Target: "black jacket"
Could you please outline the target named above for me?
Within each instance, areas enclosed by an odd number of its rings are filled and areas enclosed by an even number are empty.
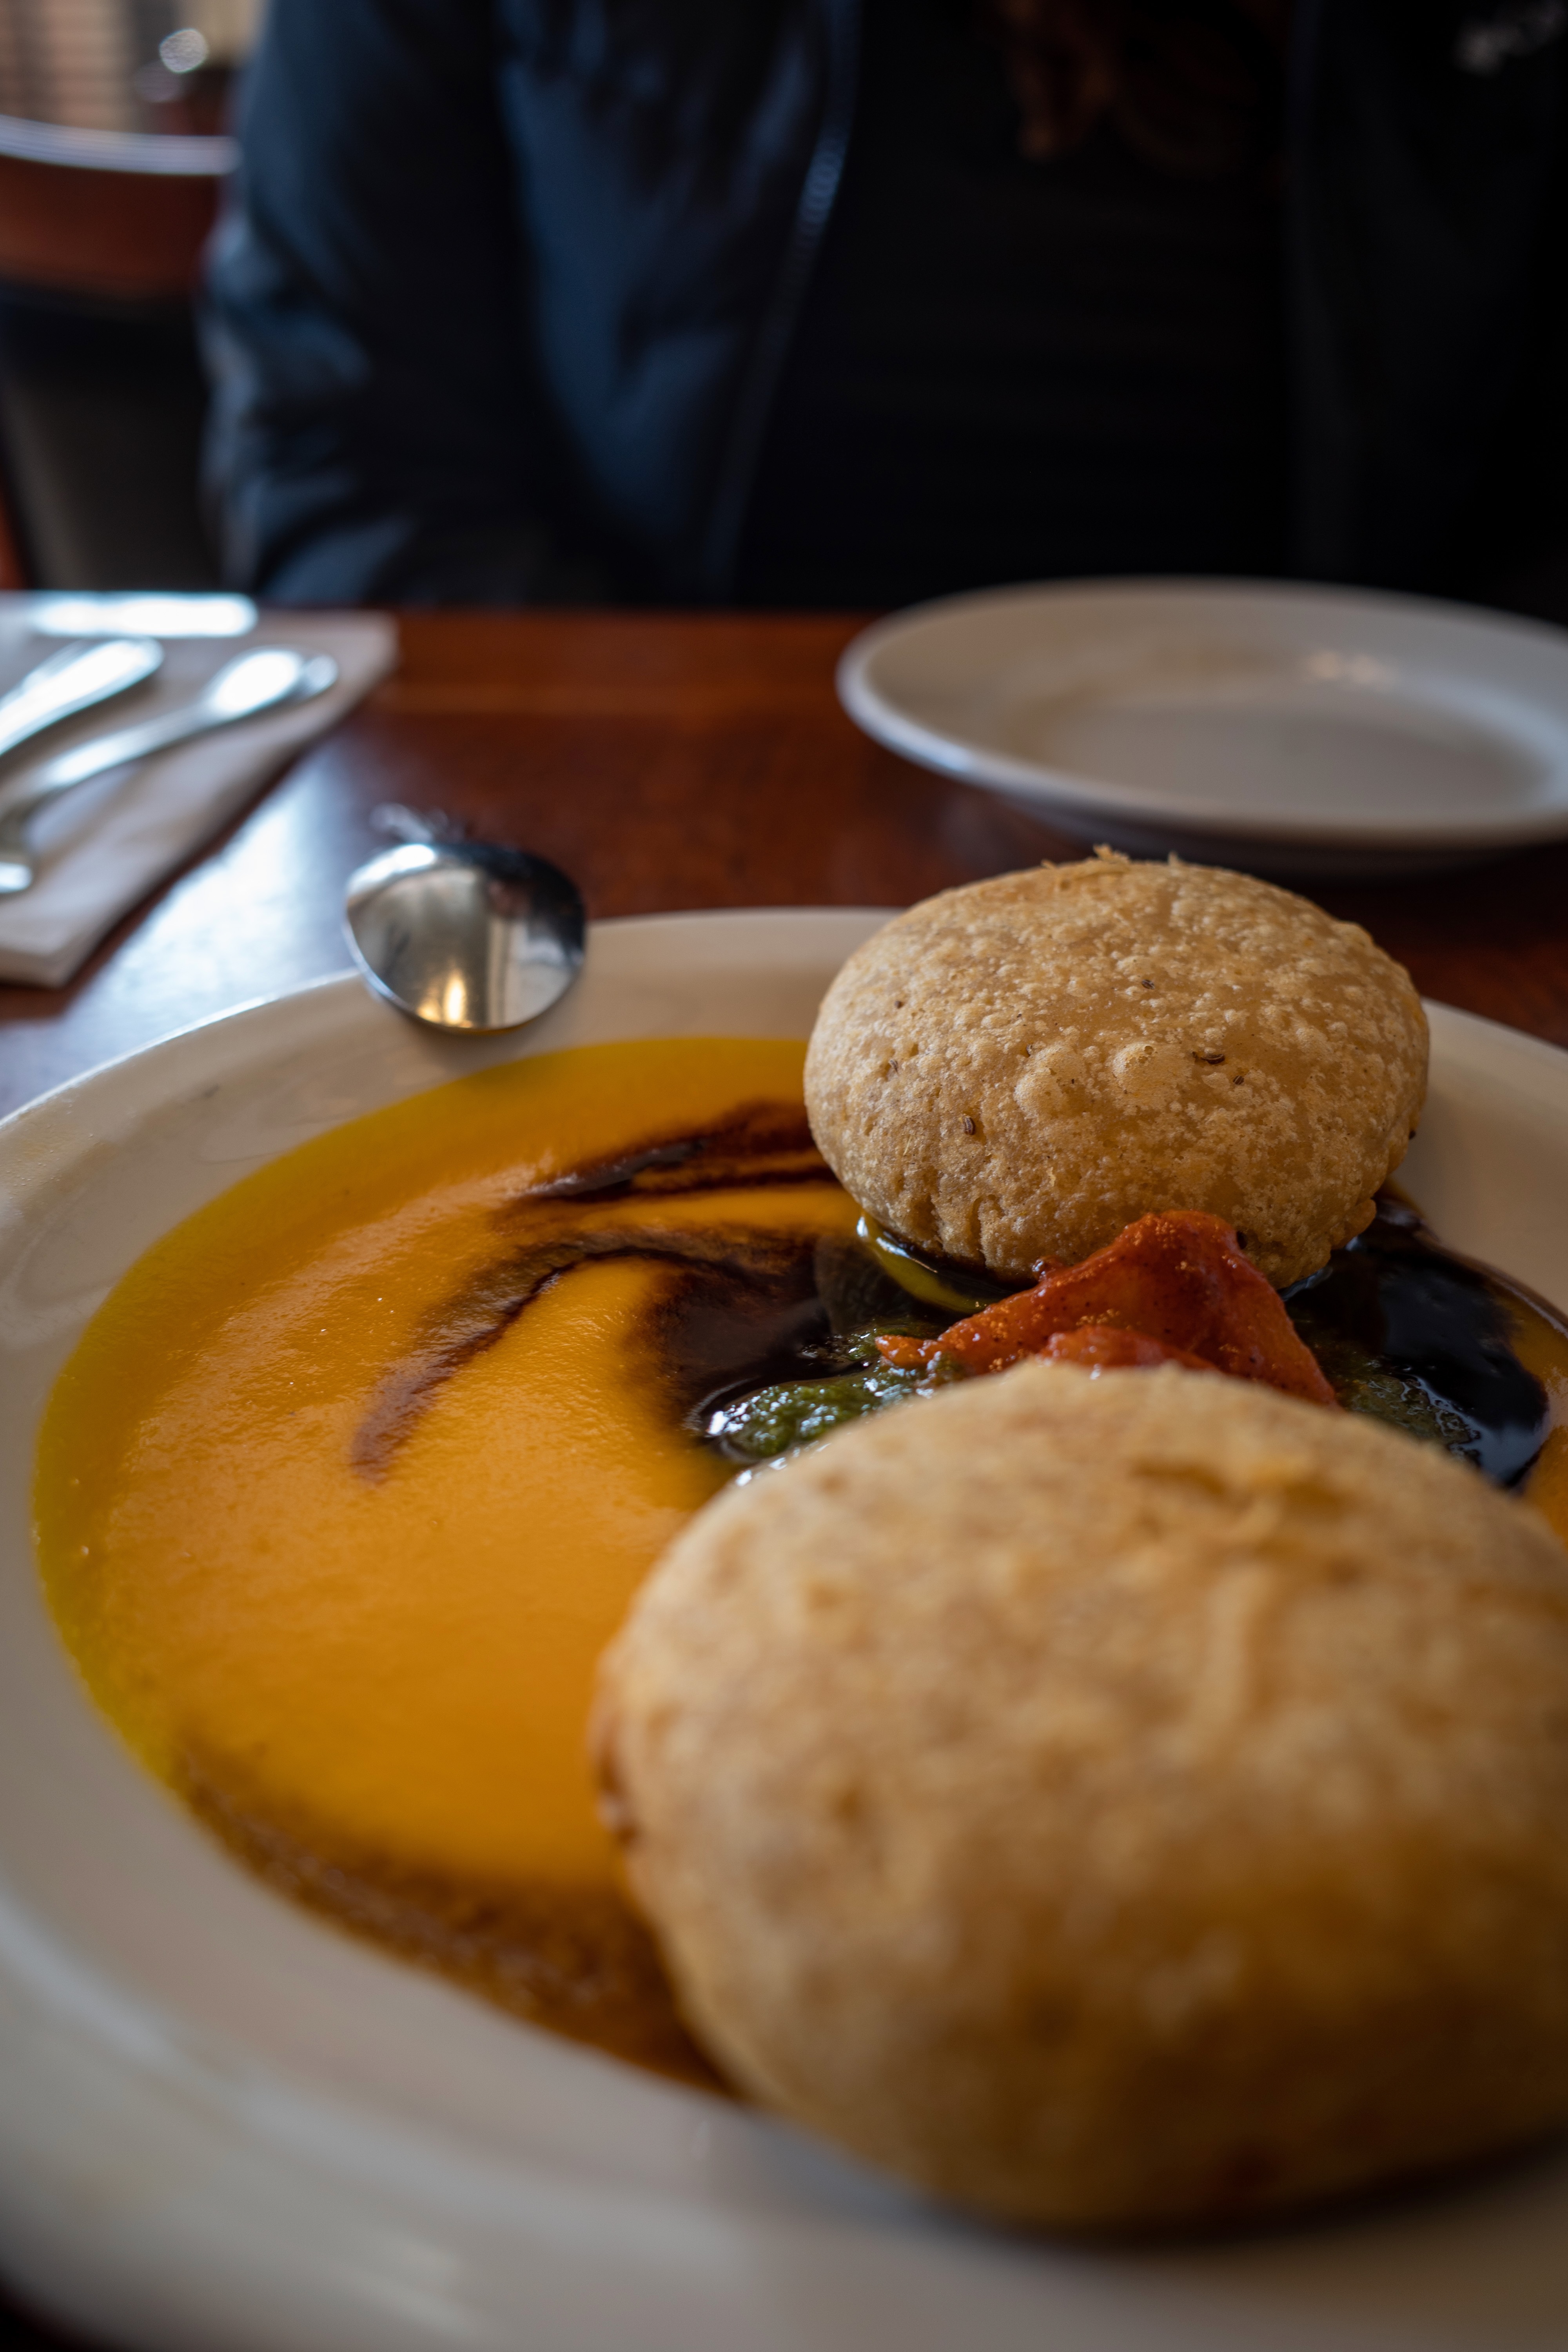
[[[489,602],[608,594],[698,602],[725,598],[770,407],[833,205],[855,117],[859,0],[273,0],[242,105],[243,168],[213,248],[206,326],[216,391],[210,471],[232,580],[283,601]],[[1546,575],[1568,537],[1568,0],[1296,0],[1285,199],[1293,464],[1292,568],[1304,576],[1533,601],[1530,574]]]

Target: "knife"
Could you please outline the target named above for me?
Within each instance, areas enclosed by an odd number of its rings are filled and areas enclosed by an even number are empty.
[[[121,637],[68,646],[39,663],[15,688],[0,698],[0,757],[58,722],[112,698],[152,677],[163,663],[163,649],[156,640],[144,637]]]

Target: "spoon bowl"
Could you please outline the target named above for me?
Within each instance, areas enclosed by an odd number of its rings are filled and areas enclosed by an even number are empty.
[[[200,699],[216,723],[233,723],[284,703],[309,698],[336,682],[337,666],[330,656],[308,654],[289,646],[258,646],[237,656],[212,677]]]
[[[371,988],[409,1015],[435,1028],[467,1034],[489,1034],[524,1025],[541,1016],[570,988],[583,966],[586,913],[576,886],[557,867],[523,851],[458,839],[405,842],[370,860],[350,877],[345,900],[345,929],[355,961]]]

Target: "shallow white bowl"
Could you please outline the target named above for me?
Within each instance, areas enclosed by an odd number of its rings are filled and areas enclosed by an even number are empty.
[[[405,1022],[347,977],[231,1015],[78,1081],[0,1125],[0,2266],[40,2303],[110,2339],[154,2352],[391,2352],[458,2345],[525,2352],[1225,2352],[1225,2347],[1538,2346],[1568,2342],[1568,2159],[1542,2158],[1444,2194],[1237,2244],[1177,2252],[1088,2252],[987,2231],[931,2208],[777,2125],[556,2041],[336,1933],[251,1880],[132,1764],[86,1698],[45,1614],[32,1559],[27,1502],[37,1423],[56,1373],[104,1292],[163,1231],[263,1161],[337,1123],[500,1058],[615,1037],[679,1034],[805,1034],[831,973],[879,918],[852,911],[671,917],[598,928],[580,990],[521,1038],[447,1042]],[[1407,1180],[1446,1238],[1568,1301],[1568,1055],[1437,1007],[1433,1097]]]

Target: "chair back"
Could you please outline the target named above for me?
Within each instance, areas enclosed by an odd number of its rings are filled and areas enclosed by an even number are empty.
[[[63,293],[133,299],[182,299],[194,287],[224,180],[236,165],[237,147],[231,139],[79,130],[0,116],[0,282]]]
[[[223,184],[238,158],[231,139],[86,130],[0,115],[0,285],[79,299],[154,302],[187,299],[198,278],[203,247],[213,223]],[[26,586],[24,544],[0,478],[0,588]]]

